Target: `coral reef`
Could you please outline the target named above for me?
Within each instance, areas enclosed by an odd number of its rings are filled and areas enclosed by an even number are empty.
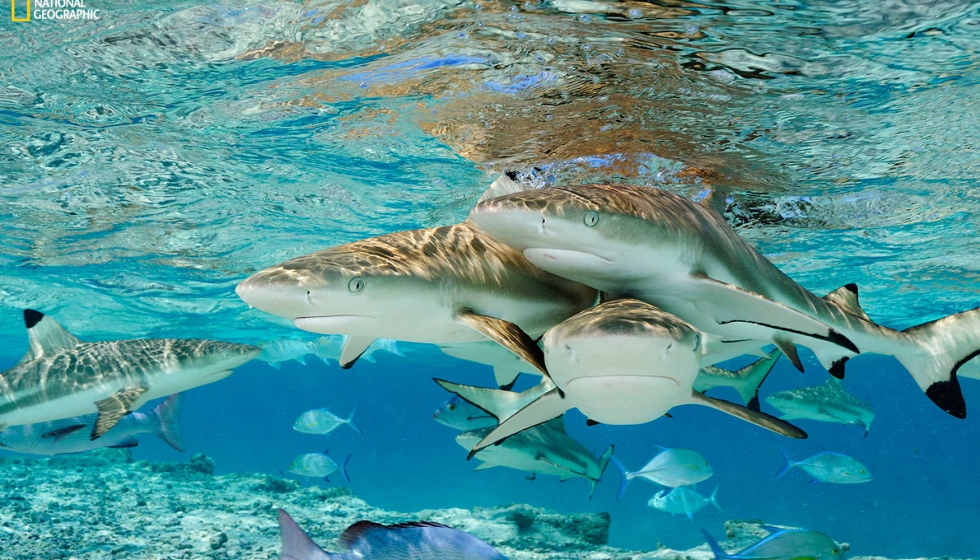
[[[297,482],[263,474],[234,474],[214,476],[214,461],[200,454],[183,463],[133,462],[127,449],[103,449],[91,453],[42,459],[15,457],[0,459],[0,558],[43,560],[69,559],[210,560],[276,560],[280,554],[276,509],[287,508],[313,539],[331,551],[340,533],[354,521],[365,519],[387,524],[422,519],[447,524],[482,538],[513,560],[655,560],[709,560],[713,557],[704,546],[688,551],[659,550],[640,554],[606,547],[610,522],[608,514],[563,515],[522,504],[493,508],[425,510],[409,514],[375,509],[344,488],[301,487]],[[726,523],[729,550],[748,545],[761,534],[760,521]]]

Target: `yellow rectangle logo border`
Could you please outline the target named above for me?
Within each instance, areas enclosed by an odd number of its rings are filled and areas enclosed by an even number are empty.
[[[16,0],[11,0],[11,22],[31,22],[31,0],[27,0],[27,13],[26,18],[16,18]]]

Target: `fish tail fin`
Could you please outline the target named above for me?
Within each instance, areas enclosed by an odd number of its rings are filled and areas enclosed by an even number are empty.
[[[782,355],[782,351],[776,348],[764,358],[753,363],[741,369],[738,373],[743,374],[741,383],[735,387],[739,393],[748,408],[755,411],[760,411],[759,391],[761,386],[768,377],[777,362]]]
[[[278,517],[282,547],[282,553],[279,560],[323,560],[334,558],[333,554],[329,555],[313,542],[288,514],[285,510],[279,508]]]
[[[151,413],[157,422],[154,433],[157,436],[177,451],[184,452],[185,448],[183,443],[180,425],[180,417],[182,405],[182,395],[178,393],[170,396],[157,406]]]
[[[590,502],[594,494],[596,485],[600,481],[602,476],[605,471],[608,464],[613,457],[614,446],[610,445],[598,459],[599,471],[598,477],[594,479],[590,479],[591,484],[590,493]]]
[[[354,421],[354,417],[359,408],[356,404],[344,422],[355,431],[358,433],[363,435],[363,431],[359,427]]]
[[[956,373],[962,365],[980,354],[980,307],[908,329],[900,333],[906,337],[906,343],[899,346],[894,355],[910,373],[918,385],[935,404],[954,417],[966,418],[966,406]]]
[[[720,512],[724,513],[724,511],[717,501],[717,494],[719,487],[717,484],[714,490],[708,500],[711,504],[715,506]]]
[[[398,341],[390,339],[379,339],[376,343],[379,347],[379,349],[400,357],[404,357],[405,355],[398,343]]]
[[[788,455],[784,449],[780,447],[779,450],[785,462],[785,463],[781,470],[777,474],[775,478],[780,478],[782,477],[793,468],[796,464]]]
[[[352,482],[348,472],[348,465],[352,455],[348,454],[340,467],[341,472],[343,476],[348,482]]]
[[[720,546],[705,529],[701,529],[701,531],[707,542],[707,543],[715,557],[715,560],[727,560],[731,558]]]
[[[624,466],[614,455],[611,459],[613,464],[619,472],[621,476],[621,480],[617,494],[617,501],[621,500],[631,479],[630,478]]]

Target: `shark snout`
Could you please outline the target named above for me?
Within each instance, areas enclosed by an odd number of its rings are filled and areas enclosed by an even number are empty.
[[[289,319],[305,316],[312,315],[311,310],[315,302],[313,291],[301,281],[295,278],[290,278],[267,271],[262,271],[250,277],[238,284],[235,291],[240,298],[250,306],[271,314]]]

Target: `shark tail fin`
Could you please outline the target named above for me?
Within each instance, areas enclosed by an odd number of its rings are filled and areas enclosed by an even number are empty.
[[[720,512],[724,513],[724,511],[721,507],[717,501],[717,494],[719,487],[717,484],[714,490],[708,499],[709,503],[715,506]]]
[[[620,501],[625,493],[626,490],[631,479],[628,474],[624,466],[614,455],[611,459],[613,464],[619,472],[621,476],[621,481],[617,493],[616,501]]]
[[[755,411],[760,411],[759,391],[762,385],[769,375],[782,354],[781,350],[776,348],[764,358],[753,363],[739,370],[740,378],[740,383],[734,387],[739,393],[748,408]]]
[[[610,445],[598,459],[599,471],[598,477],[594,479],[590,479],[591,486],[590,489],[590,495],[589,499],[591,500],[594,494],[597,483],[601,480],[601,478],[604,473],[609,462],[612,458],[614,450],[614,445]]]
[[[779,450],[784,460],[784,465],[780,471],[776,474],[775,478],[781,478],[787,473],[795,466],[796,466],[796,462],[791,459],[783,448],[780,447]]]
[[[707,542],[707,543],[715,557],[715,560],[728,560],[732,558],[732,557],[722,550],[719,545],[706,530],[702,529],[701,531]]]
[[[966,406],[956,373],[962,365],[980,354],[980,307],[908,329],[900,333],[906,337],[905,343],[898,347],[894,355],[910,373],[918,385],[935,404],[954,417],[966,418]]]
[[[178,393],[170,396],[157,406],[151,413],[157,422],[157,424],[154,434],[156,435],[173,448],[180,452],[184,452],[185,448],[183,443],[180,424],[180,417],[182,406],[182,394]]]
[[[328,554],[315,544],[295,522],[284,509],[279,509],[278,518],[282,543],[282,553],[279,560],[327,560],[339,556]]]
[[[363,435],[363,431],[359,427],[354,421],[354,417],[360,407],[356,404],[348,416],[345,420],[345,423],[351,428],[359,434]]]
[[[377,342],[379,349],[392,354],[400,357],[404,357],[405,355],[402,349],[397,340],[387,339],[379,339]]]
[[[493,369],[496,383],[501,389],[510,391],[513,386],[522,372],[514,369],[500,366],[495,366]]]

